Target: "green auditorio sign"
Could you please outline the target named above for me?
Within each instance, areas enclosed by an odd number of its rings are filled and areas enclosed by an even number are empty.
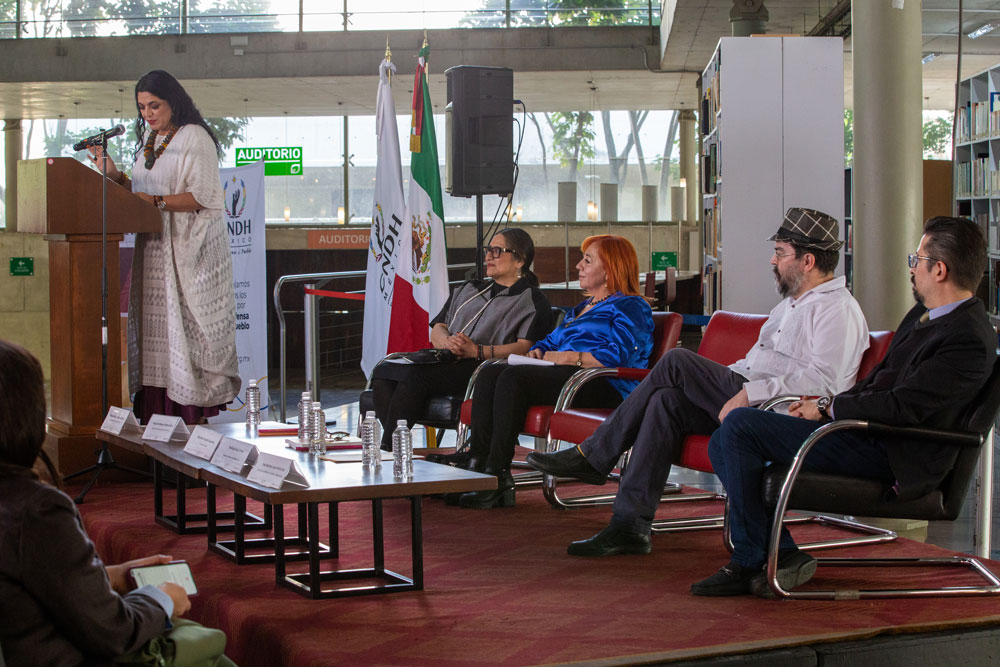
[[[677,252],[651,252],[651,270],[656,271],[663,271],[670,267],[677,268]]]
[[[10,276],[33,276],[34,274],[33,265],[34,267],[34,261],[33,257],[10,257]]]
[[[299,175],[303,174],[302,153],[302,147],[264,147],[260,148],[236,148],[236,166],[242,166],[265,160],[265,176],[286,176]]]

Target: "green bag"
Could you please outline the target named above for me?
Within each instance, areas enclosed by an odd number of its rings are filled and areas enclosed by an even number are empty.
[[[234,663],[224,656],[226,634],[220,630],[207,628],[193,621],[185,619],[172,619],[173,628],[163,634],[153,638],[143,648],[114,660],[115,664],[155,667],[235,667]]]

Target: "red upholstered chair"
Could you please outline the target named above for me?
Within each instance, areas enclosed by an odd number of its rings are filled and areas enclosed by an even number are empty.
[[[733,363],[744,357],[756,340],[767,316],[736,313],[720,310],[715,312],[707,325],[697,352],[700,355],[724,365]],[[566,408],[567,403],[560,403],[550,420],[549,440],[546,451],[556,451],[560,441],[578,445],[588,438],[612,411],[606,410]],[[614,502],[614,494],[579,498],[560,498],[557,493],[557,480],[547,476],[543,487],[545,496],[552,506],[563,508]],[[705,447],[693,447],[689,450],[688,445],[692,438],[702,436],[689,436],[686,440],[678,465],[708,472],[713,472],[707,456],[707,437],[703,438]],[[649,371],[633,369],[621,369],[618,377],[641,380]],[[717,494],[683,494],[669,499],[697,500],[723,498]],[[589,369],[581,373],[607,374],[610,369]],[[721,514],[716,522],[721,528],[722,520]],[[578,374],[573,380],[584,379],[582,374]],[[685,458],[684,453],[689,453],[689,458]]]
[[[679,339],[683,321],[682,316],[676,313],[664,312],[653,312],[654,327],[652,351],[649,364],[650,368],[670,349],[676,346]],[[548,436],[550,419],[555,409],[555,405],[533,405],[529,409],[520,433],[536,437],[536,449],[544,449]],[[473,387],[479,373],[473,375],[461,410],[458,442],[465,444],[467,436],[467,430],[471,425],[471,411]],[[582,370],[576,373],[566,385],[573,384],[574,388],[570,397],[566,399],[569,405],[572,401],[572,397],[589,378],[576,382],[577,378],[591,371],[605,371],[610,374],[632,370],[636,370],[644,376],[648,369],[612,369],[598,368]],[[542,479],[541,473],[533,471],[515,476],[515,481],[520,485],[541,483]],[[521,462],[514,462],[514,467],[529,467]],[[503,359],[487,363],[506,363]],[[602,412],[610,415],[611,408]],[[617,375],[624,378],[628,375]]]

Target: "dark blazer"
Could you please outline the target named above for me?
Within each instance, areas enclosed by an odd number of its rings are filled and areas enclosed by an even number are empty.
[[[112,590],[104,567],[83,528],[72,500],[59,490],[38,481],[28,469],[0,464],[0,647],[7,665],[75,666],[79,665],[110,664],[111,658],[138,649],[150,639],[164,632],[167,619],[164,610],[150,597],[134,592],[121,596]]]
[[[988,320],[982,300],[973,297],[948,314],[925,322],[919,322],[926,308],[918,303],[903,319],[882,362],[867,376],[850,389],[836,396],[833,405],[833,413],[836,419],[864,419],[892,425],[953,429],[991,373],[996,356],[997,337]],[[897,478],[899,498],[904,499],[916,497],[937,487],[954,463],[958,448],[938,446],[932,443],[904,442],[885,439],[890,466]]]

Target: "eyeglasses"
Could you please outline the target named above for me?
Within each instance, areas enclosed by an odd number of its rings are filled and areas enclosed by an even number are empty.
[[[792,256],[799,256],[793,251],[787,251],[780,249],[774,249],[773,255],[780,260],[785,257]]]
[[[482,250],[485,258],[497,259],[504,253],[516,254],[515,250],[498,246],[483,246]]]
[[[907,261],[909,268],[916,268],[920,260],[924,260],[934,262],[943,261],[936,258],[931,257],[927,256],[922,256],[915,254],[909,254]]]

